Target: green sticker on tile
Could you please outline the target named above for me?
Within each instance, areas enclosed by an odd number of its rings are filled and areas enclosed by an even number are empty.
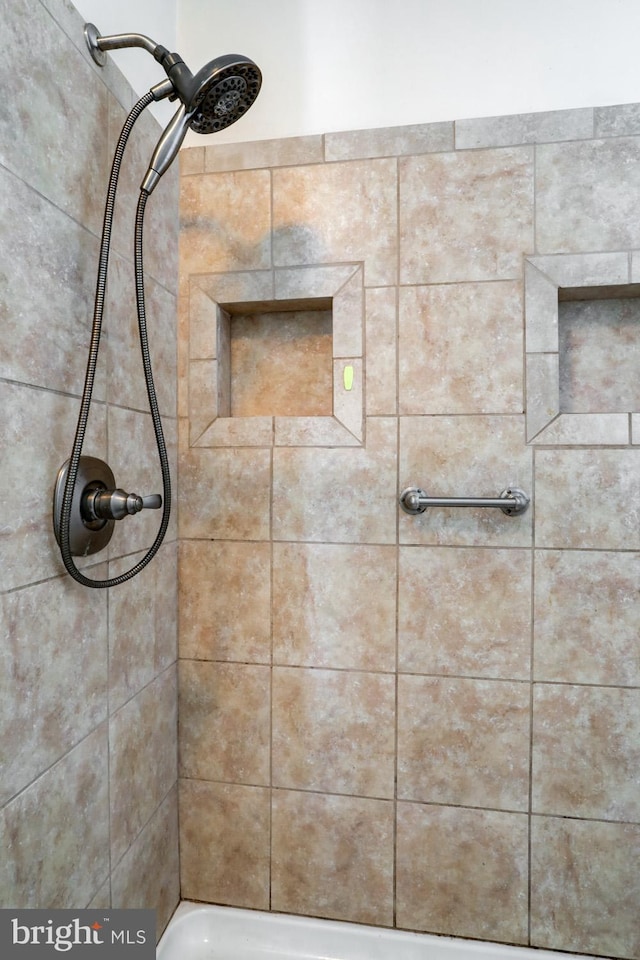
[[[352,390],[354,374],[354,370],[352,365],[347,365],[344,369],[343,380],[345,389],[348,391]]]

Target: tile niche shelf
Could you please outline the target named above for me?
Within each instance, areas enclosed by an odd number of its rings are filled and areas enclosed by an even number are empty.
[[[640,318],[640,299],[635,303],[631,299],[640,297],[640,275],[635,256],[625,252],[539,256],[525,258],[526,402],[527,443],[545,445],[617,446],[640,441],[640,394],[633,380],[633,353],[640,361],[640,322],[636,333],[633,328],[635,316]]]
[[[189,303],[189,443],[194,447],[246,446],[360,446],[363,441],[363,323],[364,297],[362,264],[350,263],[331,266],[294,267],[260,271],[202,275],[191,279]]]

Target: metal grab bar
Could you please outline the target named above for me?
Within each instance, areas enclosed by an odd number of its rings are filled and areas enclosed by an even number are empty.
[[[411,487],[404,490],[400,497],[400,505],[405,512],[411,515],[421,514],[429,507],[481,507],[498,508],[505,514],[509,516],[517,516],[526,512],[531,499],[519,488],[512,487],[505,490],[496,498],[479,498],[429,497],[422,488]]]

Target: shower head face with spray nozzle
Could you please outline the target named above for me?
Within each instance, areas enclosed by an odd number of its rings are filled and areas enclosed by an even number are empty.
[[[242,117],[252,105],[259,93],[262,81],[261,71],[253,61],[240,55],[229,54],[218,58],[205,65],[193,78],[189,100],[185,105],[190,116],[189,128],[200,134],[215,133],[227,127]]]
[[[262,76],[256,64],[248,58],[233,54],[220,57],[205,65],[194,77],[177,54],[168,54],[160,59],[182,105],[161,136],[142,184],[143,189],[151,192],[159,179],[172,163],[189,129],[201,134],[216,133],[240,119],[252,105],[260,91]]]

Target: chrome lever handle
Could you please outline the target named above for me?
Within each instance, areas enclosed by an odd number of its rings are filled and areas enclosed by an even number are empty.
[[[143,498],[136,494],[128,494],[117,487],[115,490],[95,489],[88,489],[83,496],[81,506],[83,518],[89,522],[97,520],[119,520],[128,515],[133,515],[145,509],[159,509],[162,505],[162,497],[158,494],[150,495]]]

